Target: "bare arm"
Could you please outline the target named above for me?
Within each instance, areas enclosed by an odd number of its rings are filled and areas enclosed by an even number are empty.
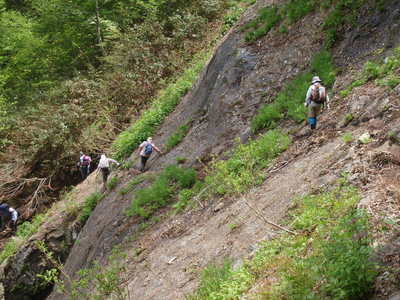
[[[159,148],[154,145],[153,146],[153,147],[157,152],[161,154],[162,152]]]

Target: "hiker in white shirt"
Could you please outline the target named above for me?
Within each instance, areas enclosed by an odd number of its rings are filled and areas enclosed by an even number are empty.
[[[117,166],[121,165],[115,160],[110,158],[107,158],[105,154],[102,154],[98,165],[98,169],[101,171],[104,185],[106,184],[108,176],[109,176],[110,172],[110,163],[113,163],[117,165]]]

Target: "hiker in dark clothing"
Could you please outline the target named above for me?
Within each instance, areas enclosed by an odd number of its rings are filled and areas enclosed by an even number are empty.
[[[78,164],[83,181],[84,180],[86,179],[90,172],[90,168],[91,158],[90,156],[86,155],[82,152],[80,152],[80,159]]]
[[[103,182],[104,186],[106,185],[108,176],[110,173],[110,163],[113,163],[117,165],[118,167],[120,164],[118,162],[110,158],[107,158],[105,154],[102,154],[99,162],[98,169],[99,170],[100,170],[102,174]]]
[[[153,149],[159,153],[162,154],[162,151],[153,144],[152,139],[150,136],[147,140],[148,141],[144,141],[139,147],[139,153],[141,160],[141,167],[140,169],[143,173],[145,170],[145,166],[147,161],[150,157],[153,151]]]
[[[312,84],[309,88],[307,92],[305,102],[305,106],[308,107],[308,122],[312,130],[316,128],[317,122],[317,118],[322,108],[326,106],[329,110],[329,97],[327,94],[325,87],[321,85],[321,80],[318,76],[314,76],[312,80]]]
[[[4,204],[0,204],[0,231],[4,230],[4,227],[9,227],[14,231],[16,231],[18,215],[18,212],[7,204],[3,203]]]

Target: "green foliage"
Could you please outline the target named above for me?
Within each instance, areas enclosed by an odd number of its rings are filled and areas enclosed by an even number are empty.
[[[292,227],[297,230],[297,235],[282,234],[274,239],[263,243],[253,258],[236,270],[229,270],[215,289],[211,287],[203,293],[200,289],[194,294],[192,299],[238,299],[245,292],[258,280],[271,276],[278,281],[270,281],[259,292],[269,299],[364,299],[371,289],[376,275],[376,267],[371,259],[372,251],[368,234],[368,224],[366,215],[361,211],[355,210],[355,204],[359,201],[360,197],[356,189],[344,183],[340,185],[332,191],[315,195],[311,195],[298,199],[296,209],[291,212]],[[201,281],[200,288],[206,285],[208,280]]]
[[[232,262],[229,260],[225,260],[222,265],[212,264],[208,266],[203,270],[200,278],[201,282],[199,287],[194,295],[191,295],[186,299],[190,300],[211,299],[221,299],[215,297],[214,294],[220,290],[223,283],[231,277],[232,271]]]
[[[175,132],[171,135],[169,137],[165,143],[165,147],[167,152],[168,152],[171,150],[182,141],[188,132],[189,130],[189,125],[183,125],[179,127],[176,132]]]
[[[4,262],[8,258],[15,254],[18,250],[21,245],[33,235],[37,232],[39,228],[46,219],[48,215],[44,214],[37,214],[31,222],[27,221],[18,226],[17,232],[15,237],[11,239],[4,245],[3,249],[0,253],[0,264]]]
[[[118,177],[114,177],[110,179],[107,183],[107,188],[110,192],[112,190],[118,185],[119,179]]]
[[[184,168],[174,165],[170,165],[163,170],[163,171],[150,186],[137,191],[133,197],[131,206],[127,211],[128,216],[137,215],[148,219],[156,210],[167,205],[174,195],[181,189],[189,189],[196,183],[196,172],[190,168]]]
[[[361,74],[359,74],[359,78],[355,80],[348,86],[343,90],[339,93],[343,97],[347,97],[355,87],[361,86],[371,80],[375,80],[377,84],[382,86],[386,86],[390,88],[394,88],[400,84],[400,77],[397,73],[400,66],[400,47],[394,49],[393,55],[384,59],[383,61],[379,62],[375,62],[369,61],[364,64],[363,70]]]
[[[99,202],[103,197],[103,195],[97,192],[95,192],[93,193],[85,199],[85,201],[80,217],[80,221],[83,223],[85,223]]]
[[[330,53],[327,51],[323,50],[316,54],[311,63],[311,72],[304,73],[297,76],[289,83],[284,88],[276,97],[273,103],[264,105],[253,119],[251,125],[253,132],[259,131],[262,129],[272,129],[276,127],[278,122],[286,116],[297,122],[305,121],[306,113],[306,109],[303,104],[305,96],[311,81],[313,74],[318,74],[324,82],[325,87],[329,87],[333,85],[335,78],[335,72]]]
[[[176,105],[180,102],[181,98],[192,86],[203,67],[208,57],[208,54],[202,54],[190,68],[174,83],[170,85],[160,93],[158,99],[154,101],[150,108],[142,114],[142,117],[129,128],[120,134],[113,144],[116,159],[122,159],[129,155],[139,144],[153,134],[158,127],[168,115],[170,113],[175,109]]]
[[[303,18],[303,17],[307,15],[314,10],[317,3],[317,1],[313,0],[290,0],[285,6],[282,10],[284,14],[286,14],[289,24],[292,24]]]
[[[255,19],[244,26],[242,30],[252,29],[252,31],[247,32],[244,39],[248,42],[252,42],[265,35],[279,22],[281,21],[281,16],[278,12],[277,6],[273,5],[274,6],[265,7],[259,11],[259,16]]]
[[[127,194],[133,190],[136,186],[144,181],[149,177],[143,174],[140,174],[127,183],[124,187],[119,190],[119,194],[123,195]]]
[[[326,5],[332,7],[333,7],[325,20],[323,27],[326,34],[325,42],[326,48],[331,48],[339,36],[340,30],[343,25],[348,24],[354,23],[360,8],[367,0],[340,0],[338,1],[326,0]]]
[[[226,160],[215,161],[212,165],[205,180],[213,192],[222,195],[242,192],[246,190],[250,187],[261,183],[264,178],[261,170],[267,167],[273,159],[288,147],[291,141],[289,137],[277,130],[272,130],[255,140],[252,141],[247,144],[239,144],[235,149],[230,158]]]

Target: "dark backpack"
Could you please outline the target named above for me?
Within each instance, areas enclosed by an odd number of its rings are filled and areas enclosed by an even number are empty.
[[[81,166],[89,166],[90,162],[90,158],[89,157],[85,155],[86,156],[83,156],[81,164]]]
[[[0,215],[1,215],[5,216],[10,214],[9,209],[10,208],[8,204],[3,203],[3,204],[0,205]]]
[[[153,151],[153,147],[151,143],[148,143],[145,145],[144,154],[147,156],[151,155]]]
[[[326,100],[326,89],[321,85],[315,85],[312,91],[311,98],[312,101],[318,104],[323,104]]]

